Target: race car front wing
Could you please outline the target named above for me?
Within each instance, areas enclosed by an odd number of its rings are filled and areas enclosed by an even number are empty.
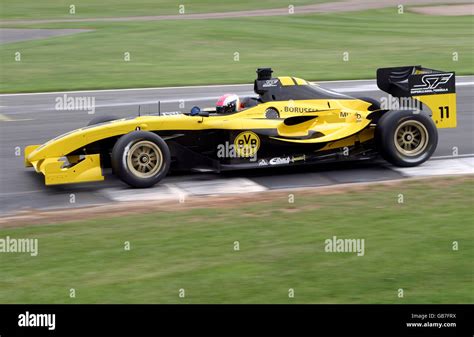
[[[28,158],[30,154],[41,145],[30,145],[25,148],[25,153],[24,155],[26,167],[34,167],[37,173],[42,173],[45,177],[45,185],[51,185],[98,181],[104,180],[100,163],[100,154],[94,154],[81,156],[71,155],[73,156],[46,158],[31,162]]]

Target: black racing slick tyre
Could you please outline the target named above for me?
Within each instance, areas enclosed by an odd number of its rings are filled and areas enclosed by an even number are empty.
[[[87,126],[89,126],[98,124],[108,122],[119,119],[119,118],[115,116],[106,115],[104,116],[97,116],[90,120]]]
[[[163,139],[154,133],[145,131],[133,131],[119,138],[112,150],[112,167],[115,174],[123,181],[132,187],[141,188],[151,187],[157,183],[167,175],[170,167],[171,158],[169,148]]]
[[[389,111],[383,114],[377,124],[375,132],[375,139],[378,150],[384,159],[396,166],[405,167],[410,167],[420,165],[431,157],[437,147],[438,137],[436,126],[430,117],[420,113],[416,113],[410,110],[403,110],[399,111]]]

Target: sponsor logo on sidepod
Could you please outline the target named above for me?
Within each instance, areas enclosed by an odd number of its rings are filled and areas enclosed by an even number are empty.
[[[297,161],[304,161],[306,160],[306,156],[304,155],[299,155],[301,156],[285,157],[277,157],[270,159],[268,163],[271,165],[281,165],[288,164],[291,162],[293,163]]]
[[[260,146],[260,140],[257,134],[251,131],[245,131],[237,135],[234,141],[235,152],[241,157],[251,157],[255,156]]]
[[[269,161],[270,165],[276,165],[289,164],[290,162],[290,157],[275,157],[277,158],[273,158]]]
[[[285,112],[298,113],[307,113],[318,112],[318,110],[313,108],[303,107],[285,106],[284,109]]]

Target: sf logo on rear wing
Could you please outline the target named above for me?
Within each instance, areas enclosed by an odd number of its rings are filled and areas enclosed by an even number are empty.
[[[421,95],[438,94],[455,93],[455,88],[454,73],[432,73],[428,74],[413,75],[409,77],[409,81],[410,95]]]
[[[409,89],[410,95],[425,105],[431,110],[432,118],[435,123],[437,128],[456,128],[457,122],[455,82],[455,72],[433,72],[429,73],[412,75],[408,78]]]

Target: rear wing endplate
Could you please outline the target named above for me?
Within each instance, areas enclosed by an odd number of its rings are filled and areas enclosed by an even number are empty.
[[[431,109],[432,117],[438,128],[452,128],[456,127],[456,99],[455,76],[455,72],[446,72],[422,67],[423,66],[407,66],[401,67],[381,68],[377,70],[377,84],[380,89],[395,97],[411,97],[423,103]]]

